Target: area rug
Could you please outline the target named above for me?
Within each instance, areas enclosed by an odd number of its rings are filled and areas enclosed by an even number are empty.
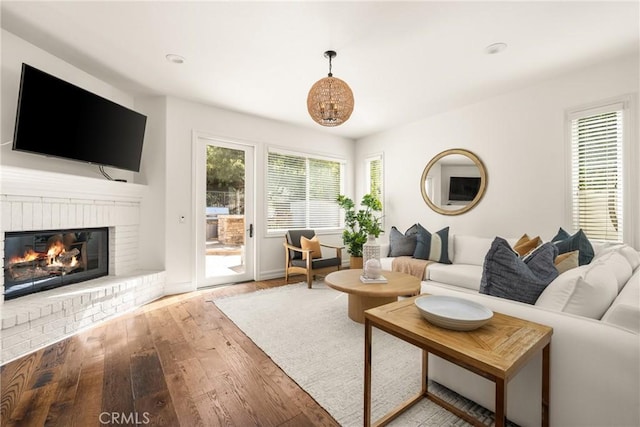
[[[347,318],[347,295],[329,288],[322,282],[314,282],[312,289],[308,289],[305,282],[214,300],[215,305],[230,319],[289,376],[335,418],[343,427],[363,426],[364,326]],[[420,390],[421,353],[419,349],[392,336],[374,328],[372,342],[372,420],[377,419]],[[466,422],[430,401],[424,399],[390,424],[394,426],[468,426]],[[429,388],[491,425],[493,413],[432,382]]]

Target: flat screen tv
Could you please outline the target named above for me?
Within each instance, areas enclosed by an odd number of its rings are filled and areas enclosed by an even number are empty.
[[[479,177],[459,177],[454,176],[450,177],[449,194],[449,201],[472,201],[477,194],[480,188],[481,178]]]
[[[75,160],[132,171],[139,172],[146,121],[146,116],[23,63],[22,68],[13,145],[13,150],[42,154],[48,156]]]

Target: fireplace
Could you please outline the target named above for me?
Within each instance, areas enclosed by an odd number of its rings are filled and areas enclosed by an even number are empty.
[[[4,299],[8,300],[25,295],[107,275],[109,262],[108,256],[109,228],[92,228],[34,231],[6,232],[4,251]]]

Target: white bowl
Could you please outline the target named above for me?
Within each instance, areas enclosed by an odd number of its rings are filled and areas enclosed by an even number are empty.
[[[476,329],[487,323],[493,316],[493,312],[487,308],[475,302],[460,298],[447,296],[428,295],[420,297],[415,300],[415,305],[426,320],[438,326],[449,329],[461,331],[467,331]]]

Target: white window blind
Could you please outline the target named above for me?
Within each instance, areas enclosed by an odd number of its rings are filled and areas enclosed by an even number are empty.
[[[383,165],[382,154],[366,159],[366,170],[367,174],[366,176],[367,194],[373,194],[381,201],[383,201]]]
[[[620,242],[623,240],[623,124],[624,105],[621,103],[597,109],[574,113],[570,116],[571,124],[572,170],[572,217],[574,229],[577,230],[581,228],[590,239]]]
[[[268,194],[268,210],[267,227],[268,231],[280,231],[299,228],[324,229],[339,228],[341,224],[340,211],[336,201],[338,196],[342,191],[343,163],[339,161],[270,150],[268,154],[267,188]]]

